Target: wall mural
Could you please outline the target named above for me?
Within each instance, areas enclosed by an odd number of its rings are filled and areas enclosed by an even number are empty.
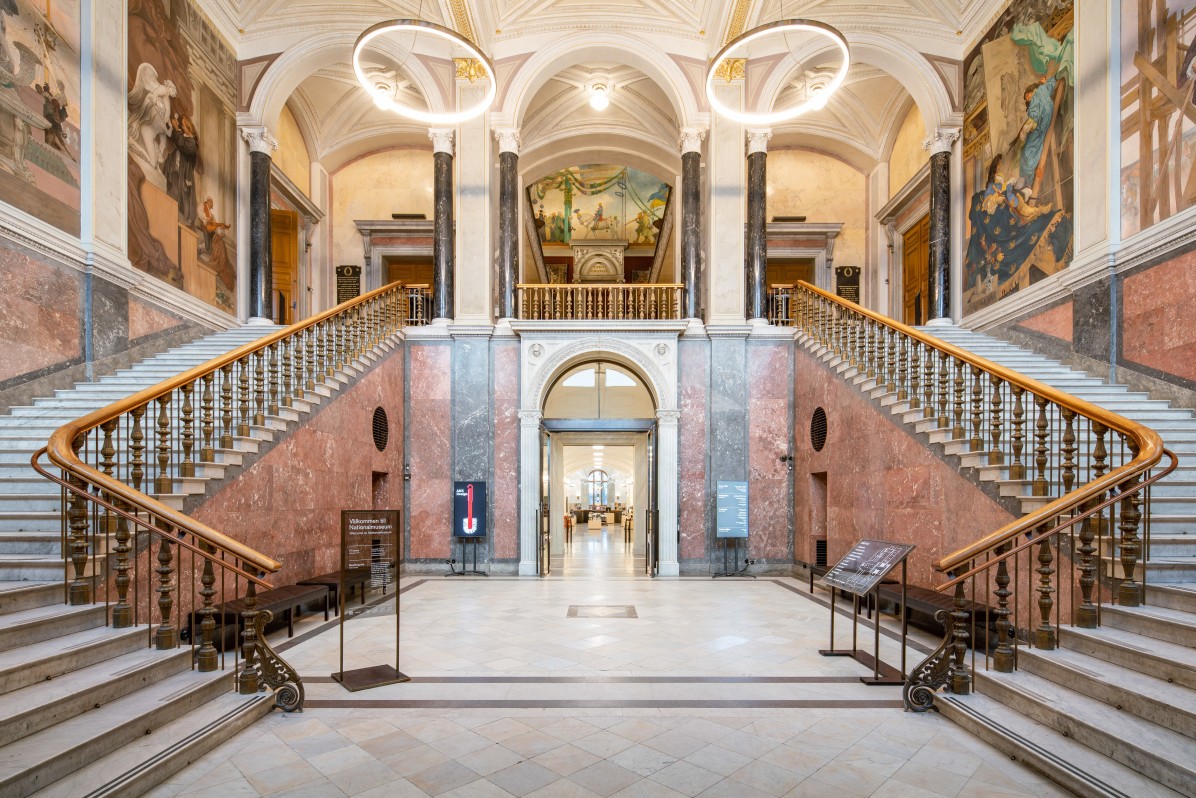
[[[558,171],[537,181],[527,189],[529,201],[546,255],[553,246],[564,248],[577,241],[599,239],[627,240],[631,245],[655,245],[659,228],[657,223],[662,217],[669,198],[670,186],[652,175],[627,167],[608,165],[583,165]]]
[[[1072,258],[1074,49],[1072,0],[1016,0],[965,59],[964,185],[968,202],[964,264],[964,314],[977,311],[1066,267]]]
[[[0,199],[74,235],[79,235],[80,183],[79,153],[80,135],[80,25],[79,0],[0,0]]]
[[[1196,0],[1162,0],[1152,4],[1122,2],[1122,125],[1122,236],[1129,236],[1196,204],[1196,113],[1193,106],[1196,75]]]
[[[128,142],[129,146],[129,255],[133,265],[229,313],[235,312],[236,265],[235,194],[236,187],[235,60],[232,51],[191,0],[129,0]]]

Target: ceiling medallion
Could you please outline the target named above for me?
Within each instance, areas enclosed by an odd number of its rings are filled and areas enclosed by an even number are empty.
[[[821,109],[844,81],[850,66],[850,55],[847,41],[841,32],[826,23],[803,19],[787,19],[765,24],[745,32],[734,39],[719,51],[708,67],[705,84],[707,97],[713,109],[723,117],[748,125],[764,127],[787,121],[809,111]],[[839,47],[842,54],[842,63],[830,81],[818,91],[811,93],[805,101],[776,112],[754,113],[739,111],[720,102],[714,90],[717,77],[729,81],[742,77],[745,72],[746,58],[739,54],[749,43],[768,36],[785,34],[791,32],[810,32],[826,38]]]
[[[379,107],[417,121],[433,125],[453,125],[470,119],[486,111],[496,98],[496,82],[494,69],[489,59],[472,42],[449,28],[427,21],[412,19],[396,19],[379,23],[365,30],[358,38],[353,49],[352,65],[358,81]],[[453,59],[458,62],[458,77],[469,77],[471,82],[486,77],[488,84],[484,97],[477,104],[456,112],[438,113],[420,109],[396,101],[392,92],[368,76],[361,63],[361,55],[367,45],[374,39],[387,33],[410,32],[437,37],[465,50],[469,54],[466,59]],[[461,60],[474,61],[468,68],[473,76],[461,75]]]

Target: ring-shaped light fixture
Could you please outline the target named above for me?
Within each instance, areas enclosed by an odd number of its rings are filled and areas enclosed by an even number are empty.
[[[762,25],[745,32],[728,43],[715,57],[708,68],[706,76],[706,94],[712,108],[722,116],[747,125],[765,127],[787,121],[809,111],[821,109],[844,81],[850,66],[850,57],[848,43],[842,33],[832,26],[817,21],[802,19],[785,19]],[[716,74],[720,66],[751,42],[769,35],[782,34],[797,31],[813,32],[826,38],[838,46],[842,54],[842,65],[824,90],[803,102],[780,111],[764,113],[750,113],[737,110],[719,102],[714,90]]]
[[[449,28],[430,22],[414,19],[396,19],[376,24],[365,30],[358,38],[353,49],[352,65],[358,81],[379,107],[417,121],[433,125],[453,125],[470,119],[486,111],[495,100],[497,87],[494,68],[489,59],[469,40]],[[397,102],[388,92],[373,85],[361,65],[361,54],[368,43],[379,36],[398,31],[409,31],[436,36],[462,48],[483,66],[489,84],[484,98],[474,106],[456,112],[437,113],[423,110]]]

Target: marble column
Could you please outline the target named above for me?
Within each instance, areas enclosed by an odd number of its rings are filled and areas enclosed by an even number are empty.
[[[685,287],[684,318],[698,318],[700,313],[701,285],[701,149],[705,131],[699,128],[686,128],[681,131],[680,146],[682,154],[682,200],[681,261],[682,281]]]
[[[270,211],[271,153],[278,148],[278,143],[265,127],[241,128],[241,137],[250,145],[250,167],[249,256],[250,260],[249,311],[249,324],[273,324],[273,298]]]
[[[520,469],[519,523],[520,559],[518,570],[520,576],[538,576],[536,547],[538,543],[537,512],[540,501],[541,478],[540,451],[540,430],[542,415],[538,410],[520,410],[519,414],[520,420]]]
[[[499,149],[498,268],[498,314],[500,318],[515,318],[515,286],[519,272],[518,223],[517,219],[519,203],[518,192],[518,158],[520,143],[518,131],[510,127],[493,130]]]
[[[659,530],[659,576],[679,576],[678,543],[679,420],[680,410],[659,410],[657,414],[657,503]]]
[[[928,268],[929,285],[928,296],[928,324],[948,325],[952,323],[950,268],[951,238],[951,153],[954,143],[960,136],[960,130],[939,128],[924,141],[922,146],[931,152],[930,163],[929,263]]]
[[[765,319],[766,315],[766,263],[767,255],[766,234],[766,169],[767,143],[771,136],[771,129],[747,129],[748,184],[747,189],[747,231],[745,261],[746,297],[746,315],[749,320]]]
[[[434,150],[433,177],[434,197],[433,264],[433,319],[445,321],[453,317],[454,222],[453,213],[453,146],[454,130],[449,128],[433,128],[428,131]]]

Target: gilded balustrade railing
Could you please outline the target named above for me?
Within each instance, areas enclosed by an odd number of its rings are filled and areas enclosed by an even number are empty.
[[[105,603],[113,628],[146,627],[150,647],[172,650],[189,638],[198,671],[226,669],[230,648],[237,690],[248,694],[272,686],[277,704],[288,711],[301,706],[303,690],[297,674],[270,649],[262,633],[271,613],[257,610],[257,589],[271,587],[265,577],[281,568],[281,563],[183,513],[181,499],[189,492],[202,492],[205,477],[221,475],[225,458],[237,450],[238,441],[253,437],[255,429],[282,428],[285,416],[295,419],[326,380],[408,324],[426,321],[426,288],[392,284],[234,350],[59,428],[32,460],[35,470],[62,486],[66,599],[72,605]],[[43,454],[62,472],[59,478],[40,463]]]
[[[770,324],[774,326],[794,326],[795,322],[794,314],[796,307],[794,298],[798,289],[797,285],[774,284],[769,287],[767,293],[767,317]]]
[[[681,318],[682,284],[521,284],[517,286],[519,318],[527,320],[673,320]]]
[[[936,688],[969,693],[978,649],[987,668],[1014,671],[1020,645],[1049,649],[1060,645],[1060,627],[1097,627],[1102,604],[1139,605],[1144,598],[1145,572],[1140,563],[1148,556],[1150,485],[1174,468],[1174,462],[1164,473],[1150,474],[1165,452],[1160,437],[1149,428],[802,282],[790,294],[795,326],[901,405],[906,417],[962,461],[998,481],[1002,495],[1020,498],[1025,515],[964,548],[935,561],[934,568],[949,578],[935,589],[954,592],[954,612],[940,615],[947,632],[940,648],[912,671],[906,686],[907,706],[928,709]]]

